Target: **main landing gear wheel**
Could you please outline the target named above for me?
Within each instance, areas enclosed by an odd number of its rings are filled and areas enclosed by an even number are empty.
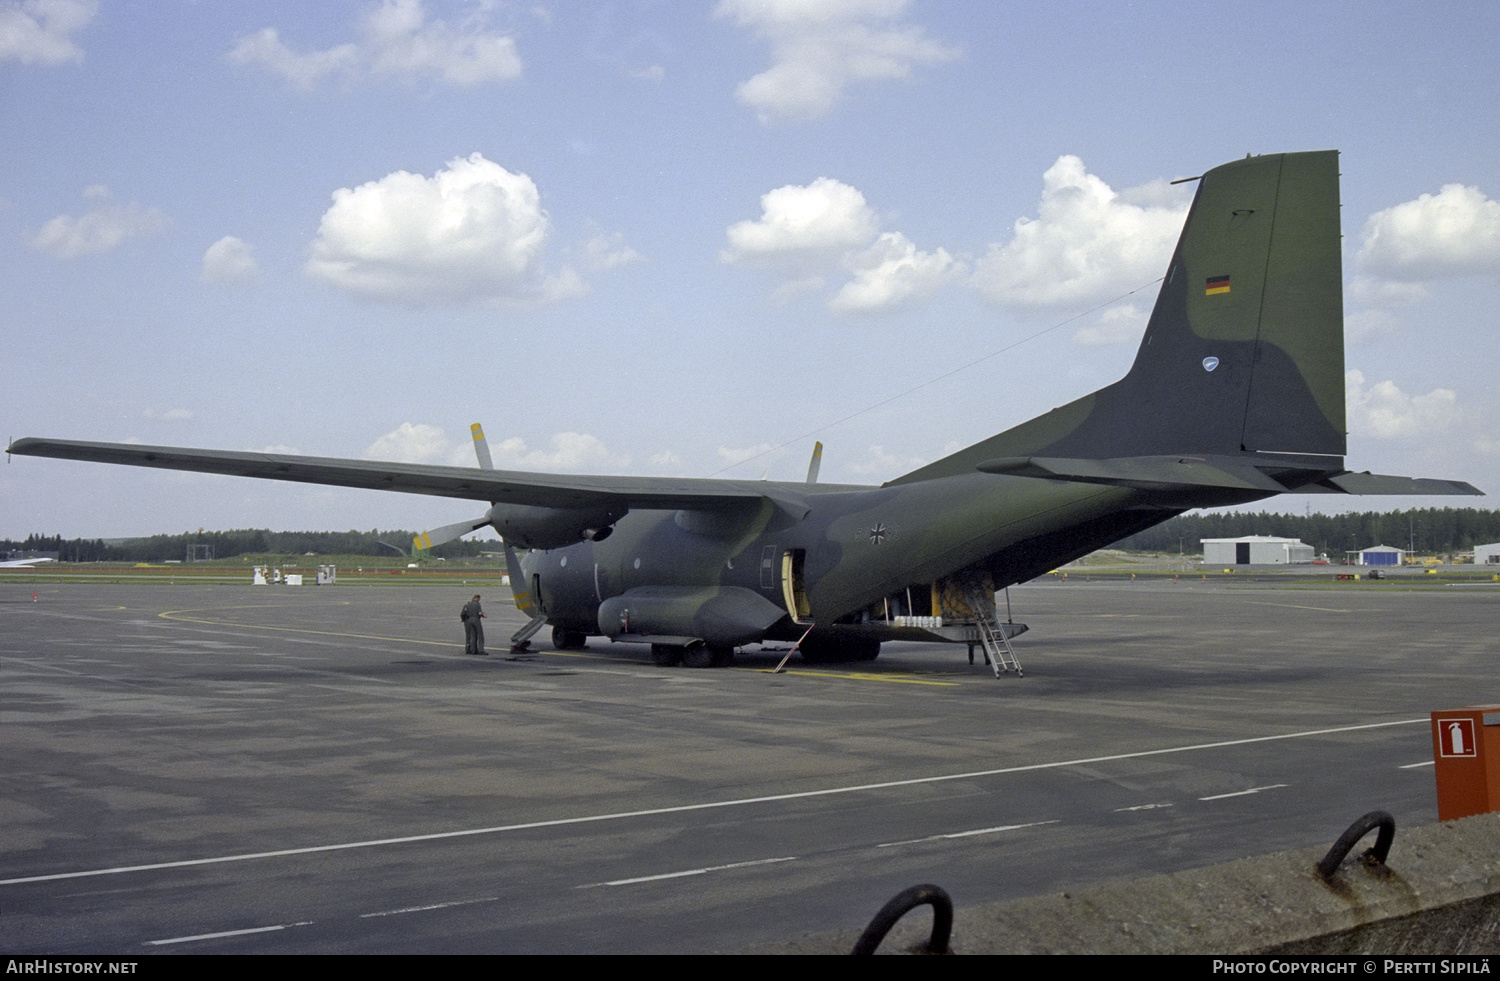
[[[684,649],[676,646],[661,644],[652,644],[652,656],[654,664],[660,667],[671,667],[680,665],[683,661]]]
[[[559,626],[554,626],[552,633],[552,644],[555,649],[564,651],[573,650],[581,650],[585,648],[587,643],[587,635],[579,631],[569,630]]]
[[[670,667],[682,665],[695,668],[714,668],[731,666],[734,658],[734,647],[711,647],[704,645],[697,645],[690,647],[660,644],[652,644],[652,656],[654,664],[661,667]]]
[[[697,668],[714,668],[730,666],[733,662],[735,650],[731,647],[713,647],[703,646],[688,650],[682,662],[687,666]]]

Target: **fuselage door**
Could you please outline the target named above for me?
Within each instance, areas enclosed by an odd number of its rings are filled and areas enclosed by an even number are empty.
[[[804,587],[804,571],[805,549],[787,549],[782,555],[782,572],[781,581],[785,605],[793,620],[799,623],[811,623],[810,605]]]

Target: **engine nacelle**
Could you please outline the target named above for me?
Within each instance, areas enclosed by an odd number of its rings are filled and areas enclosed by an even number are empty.
[[[496,504],[488,512],[492,525],[507,543],[523,549],[550,549],[564,547],[585,540],[602,541],[612,532],[614,523],[629,509],[595,508],[572,509],[513,504]]]

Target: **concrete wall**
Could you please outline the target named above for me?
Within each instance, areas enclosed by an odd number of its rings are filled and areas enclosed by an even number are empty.
[[[1500,815],[1489,814],[1408,830],[1398,828],[1386,867],[1369,868],[1358,858],[1376,840],[1373,832],[1361,840],[1328,884],[1313,871],[1327,849],[1287,851],[1184,872],[1093,886],[1054,895],[956,910],[951,946],[958,954],[1259,954],[1500,954]],[[862,931],[807,937],[755,953],[848,953]],[[907,915],[881,946],[882,952],[904,949],[924,940],[931,918],[926,906]],[[1330,829],[1329,846],[1343,832]]]

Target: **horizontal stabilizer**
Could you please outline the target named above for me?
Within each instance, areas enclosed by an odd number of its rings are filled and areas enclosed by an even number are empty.
[[[1484,496],[1484,492],[1464,481],[1433,478],[1420,478],[1375,474],[1368,472],[1347,472],[1312,485],[1296,488],[1297,493],[1324,491],[1357,495],[1385,495]]]
[[[1129,457],[1109,459],[1085,459],[1034,457],[1011,457],[991,459],[976,466],[979,471],[987,473],[1127,487],[1147,491],[1201,488],[1278,493],[1341,493],[1357,495],[1378,495],[1483,496],[1483,492],[1464,481],[1347,472],[1314,474],[1297,468],[1288,460],[1241,461],[1233,457]]]
[[[1285,492],[1287,488],[1250,464],[1211,462],[1202,458],[1166,457],[1131,457],[1111,459],[1031,458],[997,458],[980,464],[976,469],[988,473],[1093,483],[1147,490],[1205,487],[1278,493]]]

